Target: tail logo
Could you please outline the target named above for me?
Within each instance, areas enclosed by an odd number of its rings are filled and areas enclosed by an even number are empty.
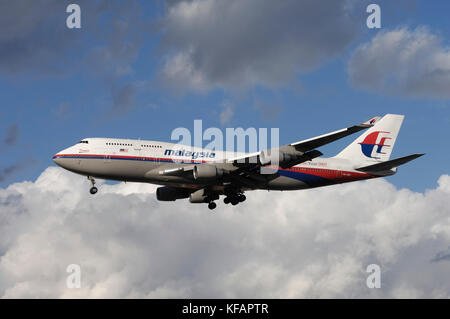
[[[391,132],[380,131],[376,131],[367,135],[364,140],[360,143],[362,152],[365,156],[370,158],[379,159],[380,157],[376,155],[379,154],[386,154],[382,152],[382,151],[384,147],[390,147],[390,145],[385,144],[386,140],[391,139],[390,137],[383,136],[380,138],[378,143],[377,144],[378,137],[379,139],[380,134],[388,134]],[[376,148],[374,147],[377,146]]]

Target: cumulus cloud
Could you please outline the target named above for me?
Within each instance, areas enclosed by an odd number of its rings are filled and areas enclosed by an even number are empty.
[[[281,104],[277,103],[269,102],[258,99],[256,99],[254,104],[254,108],[260,111],[262,119],[268,121],[272,121],[277,119],[283,110],[283,108]]]
[[[142,36],[149,28],[142,15],[141,7],[136,0],[125,1],[109,0],[80,0],[76,2],[81,7],[81,29],[69,29],[66,25],[66,19],[69,14],[65,8],[73,1],[65,0],[47,0],[37,1],[17,0],[0,3],[0,26],[2,30],[0,37],[0,75],[15,76],[40,77],[38,78],[67,76],[80,72],[101,79],[106,87],[112,90],[111,112],[127,110],[134,101],[135,91],[135,84],[124,85],[120,78],[134,73],[133,64],[136,60],[142,43]],[[70,105],[66,103],[56,111],[57,115],[65,118],[71,113]]]
[[[94,47],[88,49],[84,61],[90,70],[93,70],[99,74],[109,77],[119,77],[134,73],[133,65],[139,53],[140,48],[142,44],[142,38],[148,29],[146,23],[142,17],[142,12],[141,8],[135,0],[125,2],[121,1],[113,2],[107,1],[100,2],[98,12],[91,8],[98,16],[99,21],[103,17],[110,16],[106,23],[107,27],[99,25],[94,31],[94,27],[98,22],[92,21],[91,31],[95,36],[96,42]]]
[[[404,28],[388,31],[381,31],[369,42],[358,47],[353,54],[349,62],[348,70],[351,83],[357,87],[384,94],[417,98],[450,98],[450,48],[442,44],[442,38],[434,34],[426,27],[419,27],[414,30]]]
[[[449,261],[450,261],[450,245],[447,250],[439,252],[432,260],[432,262]]]
[[[111,115],[118,115],[128,111],[137,106],[137,97],[139,92],[148,91],[149,87],[150,87],[148,81],[133,81],[135,82],[130,82],[123,85],[113,85],[111,91],[112,98],[112,102]],[[156,107],[151,105],[150,107],[154,108]]]
[[[81,29],[68,29],[66,25],[66,7],[72,1],[48,0],[37,1],[16,0],[0,2],[0,26],[2,30],[0,37],[0,73],[8,75],[17,75],[21,74],[61,76],[70,72],[77,72],[80,65],[87,65],[89,69],[102,74],[118,76],[131,73],[131,65],[135,60],[140,43],[140,37],[143,30],[140,18],[140,12],[135,0],[124,3],[120,1],[99,0],[93,1],[81,0],[77,1],[81,8]]]
[[[133,83],[129,83],[125,85],[118,88],[113,88],[112,92],[113,106],[113,110],[115,111],[119,111],[128,109],[132,108],[135,104],[136,88],[134,84]]]
[[[25,167],[24,162],[17,162],[19,163],[15,163],[9,166],[4,168],[0,168],[0,182],[3,182],[12,175],[19,171]]]
[[[95,197],[88,194],[88,179],[51,166],[34,182],[15,183],[0,191],[0,296],[7,298],[18,297],[140,297],[156,298],[169,297],[239,297],[243,298],[266,297],[450,297],[450,281],[448,260],[432,262],[433,257],[447,249],[450,238],[450,175],[441,176],[437,187],[424,193],[415,193],[407,189],[397,189],[385,180],[376,180],[296,192],[251,192],[246,203],[233,207],[220,204],[213,214],[203,205],[195,205],[182,201],[167,203],[155,201],[155,186],[143,184],[100,185],[100,191]],[[382,272],[382,289],[366,288],[366,266],[373,263],[380,264]],[[81,267],[81,289],[66,289],[66,266],[78,263]]]
[[[229,123],[233,117],[235,112],[234,109],[235,109],[235,105],[229,101],[224,101],[221,106],[222,106],[222,110],[220,114],[220,121],[221,125],[225,125]]]
[[[268,87],[283,85],[292,80],[297,74],[307,72],[315,68],[323,62],[339,55],[356,37],[358,30],[358,19],[349,19],[356,5],[350,5],[350,1],[336,1],[290,0],[286,1],[258,0],[193,0],[191,1],[169,1],[166,14],[162,20],[162,44],[166,59],[162,71],[162,78],[171,86],[183,90],[206,91],[216,87],[234,89],[257,85]]]
[[[63,1],[53,0],[36,1],[32,2],[21,0],[16,1],[0,3],[0,24],[2,31],[0,38],[0,71],[9,74],[14,74],[32,68],[36,68],[42,70],[55,71],[56,64],[60,61],[57,57],[61,50],[67,47],[71,41],[68,37],[63,37],[65,9]],[[59,22],[63,27],[59,28],[55,27]],[[46,65],[50,60],[54,60],[52,64]],[[55,23],[52,28],[52,23]],[[58,39],[61,41],[54,41]]]

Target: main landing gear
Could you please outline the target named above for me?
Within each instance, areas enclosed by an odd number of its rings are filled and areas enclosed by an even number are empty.
[[[224,195],[226,196],[224,199],[224,203],[227,204],[231,203],[234,206],[246,200],[246,196],[241,191],[235,190],[227,190]],[[217,204],[213,201],[219,199],[219,195],[209,194],[210,195],[206,197],[204,201],[208,203],[208,207],[210,210],[214,210],[217,206]]]
[[[234,206],[241,202],[243,202],[246,200],[246,196],[242,193],[236,193],[234,194],[230,194],[226,197],[224,199],[224,203],[227,204],[231,203]]]
[[[90,176],[88,176],[88,179],[91,183],[92,187],[90,188],[90,192],[93,196],[94,195],[98,192],[98,188],[96,186],[95,188],[95,183],[96,183],[94,178]]]

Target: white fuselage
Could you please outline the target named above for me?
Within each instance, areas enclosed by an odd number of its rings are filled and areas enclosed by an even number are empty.
[[[235,158],[245,154],[228,153],[197,148],[177,144],[153,141],[107,138],[88,138],[54,155],[53,159],[55,163],[66,169],[79,174],[97,178],[121,181],[142,182],[185,188],[201,188],[204,184],[189,177],[160,175],[162,170],[168,170],[187,165],[195,165],[214,164],[219,166],[227,158]],[[332,158],[317,158],[286,169],[277,168],[277,174],[263,187],[257,187],[261,189],[288,190],[302,189],[329,185],[370,178],[379,177],[354,170],[355,166],[348,159]]]

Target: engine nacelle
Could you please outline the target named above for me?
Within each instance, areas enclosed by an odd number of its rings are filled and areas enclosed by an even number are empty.
[[[158,187],[156,193],[157,200],[162,201],[174,201],[178,199],[181,199],[188,198],[190,194],[186,189],[170,187]]]
[[[202,189],[195,191],[196,192],[190,194],[189,201],[192,203],[205,203],[206,201],[207,196],[205,190],[203,189]]]
[[[190,194],[189,199],[190,202],[193,203],[206,203],[215,200],[219,199],[219,195],[215,193],[211,192],[208,192],[204,189],[200,189]]]
[[[274,149],[276,150],[262,150],[260,153],[260,159],[261,165],[275,164],[286,163],[295,160],[296,156],[296,154],[289,154],[278,149]]]
[[[205,165],[198,165],[194,166],[193,173],[193,175],[194,179],[199,180],[214,180],[222,177],[223,175],[223,170],[211,165],[203,164]]]

